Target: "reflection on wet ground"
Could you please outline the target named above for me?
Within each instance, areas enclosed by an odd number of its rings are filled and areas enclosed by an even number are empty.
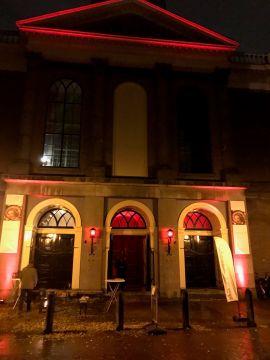
[[[122,332],[110,331],[77,337],[71,337],[60,339],[56,339],[38,336],[32,336],[23,338],[12,335],[7,335],[1,336],[0,347],[1,359],[18,360],[41,359],[114,359],[122,360],[149,359],[186,360],[184,359],[246,360],[270,360],[270,338],[269,329],[250,329],[236,328],[234,329],[219,329],[218,331],[211,329],[195,329],[185,332],[182,330],[169,330],[166,335],[158,336],[150,336],[145,333],[136,333],[126,330]]]
[[[89,308],[86,315],[79,315],[79,308],[75,302],[57,302],[53,331],[51,335],[43,335],[45,313],[38,313],[38,305],[34,304],[32,312],[19,314],[10,307],[0,307],[0,359],[17,360],[46,359],[105,359],[129,360],[142,359],[156,359],[179,360],[191,359],[240,360],[270,360],[270,331],[269,302],[256,304],[255,309],[257,328],[247,328],[246,324],[233,322],[231,317],[237,313],[237,307],[235,303],[228,303],[221,301],[200,301],[190,303],[190,322],[193,329],[184,331],[182,327],[181,307],[178,301],[172,302],[160,303],[158,314],[159,325],[168,332],[164,335],[155,336],[147,334],[152,317],[150,303],[126,303],[125,308],[125,315],[124,330],[120,332],[116,331],[115,316],[115,306],[111,308],[109,313],[104,312],[104,302],[93,303]]]

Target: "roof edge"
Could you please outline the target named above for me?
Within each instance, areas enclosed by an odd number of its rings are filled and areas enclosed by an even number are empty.
[[[196,29],[224,42],[229,43],[238,47],[241,44],[235,40],[229,38],[216,32],[197,23],[180,16],[170,11],[160,7],[151,3],[146,0],[136,0],[139,2],[143,4],[147,4],[148,6],[153,8],[166,15],[175,20],[177,20]]]
[[[126,36],[120,35],[113,35],[98,33],[83,32],[70,30],[49,28],[45,28],[30,26],[20,26],[19,29],[23,32],[43,34],[45,35],[64,36],[78,38],[113,41],[123,43],[129,43],[142,45],[163,46],[175,48],[182,48],[200,50],[212,51],[233,52],[236,50],[235,46],[231,45],[205,43],[187,42],[171,40],[149,38],[133,37]]]
[[[88,5],[81,6],[67,9],[54,12],[41,15],[32,17],[30,18],[23,19],[16,21],[16,25],[19,26],[19,25],[23,25],[34,22],[52,18],[69,14],[84,11],[93,8],[103,7],[104,6],[116,3],[120,3],[124,1],[122,0],[105,0],[105,1],[97,3],[92,3]]]
[[[179,22],[198,31],[203,33],[228,45],[232,45],[235,49],[239,47],[240,43],[236,41],[205,27],[178,15],[170,11],[160,7],[146,0],[104,0],[104,1],[97,3],[82,6],[64,10],[54,12],[42,15],[20,20],[16,21],[16,25],[19,29],[23,25],[30,25],[31,23],[66,15],[85,11],[91,9],[100,8],[114,4],[119,4],[125,2],[135,3],[136,2],[144,6],[154,10],[167,17],[174,21]]]

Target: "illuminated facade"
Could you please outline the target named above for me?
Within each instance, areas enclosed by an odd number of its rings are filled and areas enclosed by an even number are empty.
[[[2,123],[0,148],[1,198],[0,283],[2,296],[6,296],[12,286],[11,275],[33,260],[39,272],[39,287],[99,292],[106,290],[106,279],[119,275],[120,260],[125,264],[126,289],[146,292],[156,283],[162,296],[179,296],[181,288],[223,288],[213,237],[221,237],[230,245],[234,261],[238,288],[254,287],[254,271],[268,271],[270,248],[265,249],[264,232],[270,226],[262,223],[270,208],[267,192],[270,182],[270,169],[261,168],[268,158],[267,153],[252,130],[255,124],[265,124],[266,104],[269,99],[269,59],[257,57],[250,59],[236,53],[238,43],[169,12],[162,7],[162,2],[138,0],[108,0],[69,10],[18,21],[18,33],[2,33],[0,62]],[[246,124],[241,114],[254,120]],[[261,127],[258,133],[267,135]]]

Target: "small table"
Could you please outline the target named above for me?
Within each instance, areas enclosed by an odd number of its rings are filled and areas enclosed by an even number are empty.
[[[107,304],[106,309],[107,313],[110,307],[113,302],[117,302],[117,297],[116,297],[118,289],[119,289],[120,284],[125,282],[125,279],[119,278],[116,278],[112,279],[107,279],[106,281],[108,284],[110,292],[110,297]]]

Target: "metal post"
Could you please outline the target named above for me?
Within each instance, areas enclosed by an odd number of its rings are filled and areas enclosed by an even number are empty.
[[[116,330],[118,331],[122,331],[124,328],[124,304],[123,297],[123,293],[120,289],[117,294],[116,314],[116,326],[117,324]]]
[[[152,324],[157,324],[158,322],[158,295],[157,288],[156,286],[152,286],[151,289],[151,310],[152,320]]]
[[[53,324],[53,320],[55,305],[55,294],[54,292],[50,292],[48,295],[48,304],[46,316],[46,322],[45,327],[44,334],[48,334],[52,333]]]
[[[245,296],[247,307],[247,327],[256,327],[256,325],[254,315],[253,301],[252,294],[251,290],[247,288],[245,292]]]
[[[158,324],[158,290],[157,286],[153,285],[152,284],[151,291],[151,308],[152,322],[151,327],[148,331],[148,334],[151,335],[162,335],[167,333],[165,329],[161,328]]]
[[[183,323],[183,328],[184,330],[188,329],[192,329],[191,328],[189,321],[189,303],[188,294],[187,290],[183,289],[184,290],[181,290],[182,303],[182,307]]]

